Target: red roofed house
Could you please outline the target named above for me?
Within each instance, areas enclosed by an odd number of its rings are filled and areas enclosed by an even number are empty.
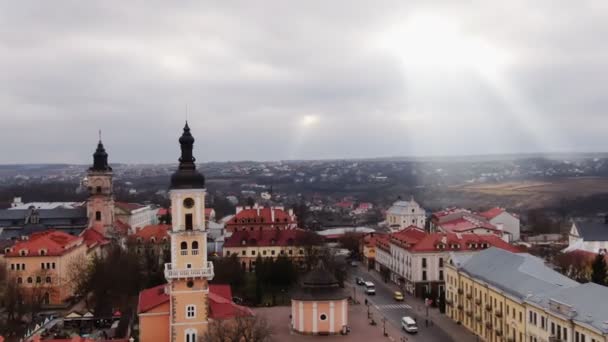
[[[140,328],[140,341],[170,341],[170,333],[169,329],[170,325],[170,298],[168,294],[167,285],[160,285],[140,292],[138,306],[138,312]],[[229,319],[239,315],[253,315],[252,311],[245,307],[237,305],[232,302],[232,297],[230,285],[218,285],[210,284],[208,296],[209,302],[208,311],[208,316],[209,320],[216,320]]]
[[[237,207],[235,216],[230,219],[226,224],[226,231],[232,232],[241,231],[268,230],[283,229],[292,229],[297,227],[297,219],[292,209],[286,210],[282,207],[262,207],[257,205],[250,207]]]
[[[437,298],[441,292],[445,291],[444,267],[450,253],[473,253],[491,247],[496,247],[513,252],[520,252],[517,248],[504,241],[496,235],[485,235],[461,233],[428,233],[416,227],[409,227],[399,232],[390,234],[387,240],[377,244],[376,257],[376,270],[380,272],[390,272],[389,279],[400,285],[407,292],[413,295],[421,297]]]
[[[373,269],[375,267],[376,249],[377,240],[386,235],[373,232],[372,233],[366,234],[361,240],[360,248],[360,252],[363,257],[363,262],[369,269]]]
[[[5,262],[9,279],[16,282],[20,288],[24,290],[26,300],[33,300],[44,305],[61,305],[63,301],[72,296],[74,290],[70,281],[70,271],[74,264],[86,262],[87,258],[87,243],[96,244],[90,238],[87,242],[82,236],[78,237],[59,231],[50,230],[30,235],[27,239],[15,243],[5,254]]]
[[[508,212],[504,209],[496,207],[481,213],[476,213],[466,209],[458,208],[450,208],[434,213],[431,218],[431,231],[462,233],[491,234],[503,237],[507,241],[516,241],[520,239],[520,226],[519,217]]]
[[[497,227],[501,227],[504,232],[509,234],[511,241],[520,241],[520,221],[519,216],[508,212],[505,208],[496,207],[480,213],[478,214],[485,218],[492,224]]]
[[[243,269],[250,271],[255,270],[255,261],[258,256],[275,258],[282,254],[298,262],[303,261],[306,251],[301,242],[308,232],[300,229],[276,230],[261,230],[247,231],[235,231],[225,242],[223,248],[223,252],[225,256],[236,255],[241,263]]]
[[[97,256],[102,256],[104,253],[104,248],[110,244],[110,240],[108,239],[100,232],[98,230],[91,227],[92,228],[88,228],[81,232],[80,237],[82,237],[84,241],[87,246],[87,254],[90,256],[96,255]]]
[[[152,225],[146,226],[138,230],[136,233],[129,236],[128,240],[130,248],[135,248],[136,253],[143,254],[146,249],[154,249],[155,253],[159,256],[159,262],[163,263],[170,261],[170,234],[171,226],[164,224],[158,224],[156,225]]]

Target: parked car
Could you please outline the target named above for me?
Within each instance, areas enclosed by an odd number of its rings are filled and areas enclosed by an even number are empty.
[[[415,320],[408,316],[404,316],[406,317],[402,317],[401,322],[402,327],[406,332],[411,333],[417,333],[418,329],[417,325]]]
[[[356,284],[359,285],[364,285],[365,283],[364,279],[360,277],[356,277],[355,280]]]
[[[393,296],[396,301],[403,301],[404,299],[403,293],[399,291],[395,291]]]

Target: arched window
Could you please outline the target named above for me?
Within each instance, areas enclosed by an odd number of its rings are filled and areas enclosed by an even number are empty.
[[[102,187],[101,186],[97,186],[96,189],[96,191],[99,195],[102,191]]]
[[[51,283],[51,277],[49,277],[47,276],[45,280],[47,284],[48,283]]]
[[[182,241],[180,245],[181,250],[187,250],[188,246],[187,242],[183,241]]]
[[[23,282],[22,278],[20,277],[17,278],[17,283],[20,284],[24,283]]]
[[[42,281],[40,276],[37,276],[36,279],[36,283],[41,283],[41,281]]]
[[[50,304],[50,296],[48,292],[45,292],[43,299],[43,304],[47,305]]]
[[[101,221],[101,213],[100,211],[96,211],[95,216],[96,221]]]
[[[193,241],[192,244],[192,248],[193,250],[197,250],[199,246],[198,247],[198,243],[197,241]]]
[[[186,336],[185,342],[196,342],[197,334],[196,330],[194,329],[187,329],[185,333],[185,338]]]
[[[33,278],[32,277],[28,277],[27,279],[27,283],[31,283],[29,284],[33,283]]]

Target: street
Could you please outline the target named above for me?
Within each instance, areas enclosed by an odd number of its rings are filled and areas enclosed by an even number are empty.
[[[408,334],[403,331],[401,337],[406,336],[409,341],[433,341],[442,342],[455,340],[449,334],[433,323],[435,316],[440,314],[435,310],[429,310],[428,326],[425,325],[426,309],[422,301],[407,294],[404,294],[405,300],[400,302],[393,298],[394,290],[390,283],[384,283],[376,272],[366,270],[361,266],[351,269],[347,285],[355,289],[356,299],[363,305],[365,305],[365,298],[371,306],[370,310],[372,317],[378,325],[383,325],[382,320],[385,316],[387,320],[387,324],[391,324],[399,329],[402,316],[409,316],[416,320],[418,327],[418,333],[414,335]],[[375,285],[376,290],[376,294],[369,296],[364,293],[364,287],[355,284],[354,277],[361,277],[366,280],[372,281]]]

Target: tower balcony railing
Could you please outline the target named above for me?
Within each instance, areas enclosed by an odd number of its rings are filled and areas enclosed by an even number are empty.
[[[199,234],[206,231],[205,227],[201,226],[193,226],[192,229],[186,229],[186,225],[178,225],[177,227],[176,225],[177,230],[174,231],[173,229],[169,230],[170,234],[190,235],[191,234]]]
[[[191,252],[192,255],[197,255],[199,254],[199,250],[197,249],[193,249]]]
[[[198,278],[206,278],[210,281],[214,276],[214,270],[212,261],[207,263],[206,267],[200,268],[177,268],[174,264],[170,263],[166,263],[164,272],[166,279],[175,279]]]

